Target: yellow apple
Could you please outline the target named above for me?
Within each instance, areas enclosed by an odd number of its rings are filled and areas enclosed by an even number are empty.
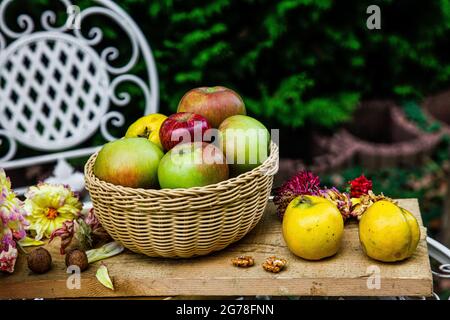
[[[156,145],[162,150],[163,148],[160,140],[159,133],[162,124],[167,117],[165,115],[157,113],[153,113],[155,114],[150,114],[142,117],[135,121],[128,129],[125,135],[126,138],[143,137],[154,143]]]

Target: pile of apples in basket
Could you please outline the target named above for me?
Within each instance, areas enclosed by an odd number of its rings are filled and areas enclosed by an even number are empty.
[[[135,188],[165,189],[201,187],[217,183],[250,170],[260,165],[268,157],[270,141],[270,133],[262,123],[246,114],[245,104],[240,96],[232,90],[221,86],[214,87],[202,87],[191,90],[184,95],[178,105],[177,113],[167,116],[158,113],[150,114],[140,118],[129,127],[124,138],[105,144],[99,153],[94,165],[94,174],[101,180],[117,185]]]

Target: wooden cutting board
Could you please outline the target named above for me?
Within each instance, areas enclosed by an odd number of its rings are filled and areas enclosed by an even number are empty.
[[[346,223],[342,247],[336,256],[320,261],[313,262],[304,260],[291,254],[286,247],[281,234],[281,222],[275,217],[273,204],[269,203],[262,221],[244,239],[220,252],[204,257],[178,260],[151,258],[127,251],[117,256],[104,261],[114,282],[115,291],[103,287],[94,277],[100,262],[92,264],[89,269],[81,274],[81,285],[79,289],[68,289],[66,283],[68,278],[63,257],[58,252],[59,241],[46,246],[53,256],[53,267],[48,273],[41,275],[32,274],[27,268],[25,255],[20,255],[13,275],[0,274],[0,298],[69,298],[92,297],[139,297],[162,296],[248,296],[263,295],[288,296],[432,296],[432,278],[425,236],[426,229],[422,228],[422,238],[415,254],[408,260],[397,263],[381,263],[370,259],[362,251],[359,243],[357,222]],[[261,265],[265,258],[272,255],[287,259],[288,265],[286,270],[277,274],[268,273],[262,269]],[[256,265],[247,269],[232,267],[230,259],[241,254],[254,256]],[[405,199],[399,201],[400,205],[414,213],[422,225],[417,199]],[[376,274],[380,276],[379,289],[377,288]]]

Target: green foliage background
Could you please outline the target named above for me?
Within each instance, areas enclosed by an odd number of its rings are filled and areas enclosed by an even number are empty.
[[[250,112],[282,126],[302,126],[306,121],[328,127],[347,119],[359,97],[420,95],[436,89],[449,81],[450,71],[448,36],[450,24],[450,1],[347,1],[271,0],[163,1],[126,0],[120,4],[139,21],[153,48],[160,73],[162,109],[175,110],[178,100],[187,89],[199,85],[224,84],[234,88],[244,96]],[[375,3],[381,7],[382,17],[382,28],[379,32],[366,29],[366,7]]]
[[[300,127],[308,123],[330,128],[348,119],[360,99],[373,97],[418,98],[448,85],[450,73],[450,46],[448,39],[450,24],[450,0],[421,1],[417,0],[378,1],[286,0],[122,0],[116,2],[129,13],[142,29],[152,48],[159,73],[160,87],[160,110],[166,114],[175,111],[180,97],[191,88],[203,85],[225,85],[237,90],[245,99],[249,112],[274,127]],[[367,7],[375,3],[381,7],[382,30],[366,29]],[[105,23],[102,28],[108,37],[121,43],[123,52],[127,52],[129,45],[111,25]],[[92,3],[87,0],[73,1],[82,7]],[[127,90],[137,94],[137,89],[128,86]],[[38,0],[44,5],[51,0]]]

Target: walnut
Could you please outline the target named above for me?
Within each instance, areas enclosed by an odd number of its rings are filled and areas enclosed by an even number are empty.
[[[253,257],[249,256],[241,256],[231,259],[233,265],[235,266],[244,268],[253,266],[254,265],[254,261]]]
[[[286,260],[281,258],[281,259],[274,256],[270,256],[272,257],[267,258],[265,262],[262,265],[263,269],[269,272],[277,273],[281,271],[285,266],[287,263],[287,261]]]

